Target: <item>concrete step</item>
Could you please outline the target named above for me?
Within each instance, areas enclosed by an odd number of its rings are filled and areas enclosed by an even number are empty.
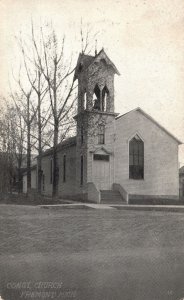
[[[104,191],[106,192],[102,191],[101,190],[101,194],[107,196],[119,196],[120,194],[120,193],[116,191],[117,192],[109,191],[110,192]]]
[[[101,199],[109,200],[114,199],[122,199],[122,197],[118,196],[120,197],[112,197],[114,196],[110,197],[109,196],[107,197],[101,197]]]
[[[101,190],[100,189],[101,193],[106,194],[119,194],[119,192],[118,191],[108,190]]]
[[[108,190],[102,190],[100,191],[101,193],[101,204],[126,204],[126,202],[122,199],[121,195],[118,191]]]
[[[101,193],[102,196],[107,197],[119,197],[121,195],[117,194],[113,194]]]

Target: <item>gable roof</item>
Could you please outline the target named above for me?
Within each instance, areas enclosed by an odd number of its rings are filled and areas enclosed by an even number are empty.
[[[106,63],[112,67],[114,71],[117,75],[121,75],[120,74],[113,62],[110,60],[103,48],[102,48],[100,52],[96,55],[93,62],[98,61],[99,61],[100,57],[101,58],[105,59]]]
[[[184,174],[184,166],[182,166],[179,170],[179,174]]]
[[[116,121],[117,120],[120,118],[124,117],[126,115],[135,111],[137,111],[144,115],[147,118],[155,124],[161,129],[168,135],[174,139],[176,141],[177,141],[178,144],[184,144],[181,141],[172,134],[160,124],[148,114],[139,107],[137,107],[137,108],[130,111],[120,116],[116,117]]]
[[[57,145],[57,151],[59,151],[65,148],[76,145],[76,136],[72,137],[71,137],[63,141]],[[50,155],[52,155],[53,149],[53,147],[52,147],[48,149],[44,152],[43,151],[42,157]]]
[[[94,62],[100,61],[99,60],[101,56],[104,60],[105,58],[106,63],[111,66],[116,74],[120,75],[120,74],[113,62],[111,61],[105,52],[103,48],[102,48],[99,53],[95,56],[87,55],[83,53],[80,53],[78,58],[77,65],[75,71],[74,78],[74,82],[78,77],[79,69],[81,64],[84,69],[86,69]]]

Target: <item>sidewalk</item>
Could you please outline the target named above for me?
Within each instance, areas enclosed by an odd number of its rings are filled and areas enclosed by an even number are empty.
[[[44,205],[38,205],[39,207],[44,208],[52,208],[75,209],[108,209],[127,210],[146,211],[157,211],[176,212],[184,212],[184,205],[179,206],[179,205],[133,205],[121,204],[123,205],[115,204],[108,204],[110,205],[104,204],[86,203],[73,201],[69,201],[71,202],[67,204]]]

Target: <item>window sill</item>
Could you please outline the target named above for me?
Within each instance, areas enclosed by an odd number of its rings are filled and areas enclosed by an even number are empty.
[[[129,180],[136,181],[144,181],[146,179],[142,178],[138,179],[130,178],[129,179]]]

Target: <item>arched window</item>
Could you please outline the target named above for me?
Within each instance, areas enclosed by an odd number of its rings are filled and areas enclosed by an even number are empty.
[[[107,109],[107,96],[108,98],[109,91],[106,86],[105,86],[102,91],[102,111],[106,111]]]
[[[132,179],[143,179],[144,177],[144,144],[143,142],[138,135],[135,135],[131,140],[129,143],[129,178]]]
[[[85,90],[83,101],[83,109],[86,110],[87,108],[87,103],[86,92]]]
[[[96,84],[94,89],[93,100],[93,109],[100,110],[100,89],[98,85]]]

